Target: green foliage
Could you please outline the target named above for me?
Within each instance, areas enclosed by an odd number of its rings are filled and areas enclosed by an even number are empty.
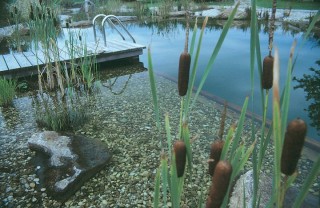
[[[308,107],[308,114],[310,119],[311,117],[311,126],[316,127],[319,131],[320,129],[320,120],[319,122],[320,114],[320,84],[319,86],[320,80],[320,69],[316,69],[314,66],[309,69],[312,74],[304,74],[302,78],[293,77],[295,78],[293,79],[299,83],[293,88],[296,89],[300,88],[302,89],[307,93],[306,95],[306,99],[307,101],[311,101]],[[318,66],[320,66],[320,60],[318,61],[317,62]]]
[[[46,94],[40,94],[33,99],[36,115],[36,120],[39,126],[43,127],[49,130],[59,131],[74,130],[78,128],[86,122],[88,121],[88,116],[86,110],[89,104],[87,98],[83,98],[78,95],[71,93],[69,93],[67,97],[61,97],[60,94],[56,94],[53,96]]]
[[[290,176],[281,177],[281,157],[286,124],[288,115],[292,73],[294,66],[294,56],[295,42],[290,52],[290,56],[287,69],[287,78],[283,91],[279,87],[279,62],[278,49],[275,53],[274,70],[273,106],[273,114],[272,127],[265,136],[266,124],[266,114],[268,103],[268,98],[269,92],[260,88],[263,113],[263,120],[261,130],[261,138],[256,138],[254,123],[252,119],[252,127],[251,138],[242,139],[243,131],[243,127],[246,120],[246,113],[248,106],[248,98],[245,100],[237,126],[231,126],[225,139],[225,143],[221,155],[220,160],[229,160],[233,168],[231,179],[231,184],[235,183],[236,179],[244,168],[247,162],[251,157],[253,165],[254,191],[253,207],[259,207],[261,200],[261,196],[258,192],[260,184],[259,180],[267,147],[271,147],[274,153],[273,168],[272,176],[273,180],[273,189],[267,207],[283,207],[284,197],[288,188],[293,184],[297,176],[297,173]],[[201,46],[203,29],[201,32],[196,52],[194,54],[195,36],[195,31],[191,43],[191,52],[193,64],[193,68],[191,74],[191,79],[187,96],[181,98],[181,103],[180,122],[178,138],[184,141],[187,147],[189,173],[191,173],[192,159],[192,150],[190,140],[190,135],[188,125],[188,116],[189,112],[195,104],[196,100],[209,73],[230,26],[238,5],[236,5],[227,22],[219,38],[217,45],[214,49],[194,97],[191,96],[194,83],[194,77],[196,74],[198,58]],[[155,196],[156,204],[159,204],[160,177],[169,179],[161,181],[163,186],[169,186],[170,199],[173,207],[179,207],[181,194],[183,190],[184,177],[178,178],[176,172],[176,163],[175,154],[171,154],[172,145],[170,128],[168,114],[165,117],[165,125],[169,154],[169,158],[162,157],[160,166],[157,173],[156,188],[157,193]],[[256,65],[260,76],[262,73],[262,67],[259,37],[257,27],[257,19],[256,15],[251,15],[256,13],[256,1],[254,0],[252,6],[250,13],[251,18],[250,69],[252,93],[251,98],[253,103],[254,72]],[[295,202],[295,207],[300,207],[302,202],[314,180],[319,173],[320,169],[319,165],[320,159],[318,159],[304,183],[298,197]],[[230,185],[222,206],[226,208],[230,195],[231,185]],[[307,37],[314,25],[314,21],[319,15],[319,11],[307,31],[305,38]],[[160,172],[164,165],[167,168],[170,163],[169,170]],[[199,201],[199,207],[203,207],[202,200],[202,196]],[[205,27],[207,19],[206,19],[203,27]],[[153,90],[153,94],[156,94],[156,90]],[[283,93],[280,100],[280,92]],[[166,190],[164,190],[163,196],[166,194]],[[166,176],[168,171],[169,177]],[[243,200],[243,204],[247,203]]]
[[[16,83],[14,80],[6,79],[2,77],[0,77],[0,106],[9,106],[14,98],[16,93],[15,91],[16,87]]]

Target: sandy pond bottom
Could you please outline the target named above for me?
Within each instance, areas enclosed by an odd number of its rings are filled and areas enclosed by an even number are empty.
[[[27,148],[27,140],[35,133],[43,131],[37,127],[34,117],[35,113],[32,104],[32,99],[27,96],[22,96],[14,100],[14,107],[0,110],[0,207],[134,207],[151,207],[153,195],[155,173],[159,163],[161,149],[160,140],[165,141],[165,134],[158,135],[155,126],[148,75],[146,71],[134,74],[121,76],[117,79],[112,89],[105,87],[111,84],[106,80],[102,82],[101,91],[91,103],[92,107],[87,109],[90,117],[87,123],[74,133],[84,135],[88,137],[100,139],[108,145],[113,154],[112,162],[89,181],[67,201],[63,203],[54,200],[47,195],[45,189],[40,189],[37,176],[35,172],[36,168],[32,162],[33,153]],[[185,189],[182,199],[185,207],[196,207],[199,195],[203,192],[205,197],[211,182],[210,177],[207,173],[208,168],[207,161],[209,153],[209,146],[218,131],[222,106],[214,101],[201,97],[192,112],[190,120],[190,130],[192,136],[200,136],[192,145],[194,158],[193,165],[193,173],[186,178]],[[161,115],[169,113],[173,136],[177,134],[180,104],[176,83],[159,76],[156,76],[160,105]],[[298,182],[305,177],[313,162],[305,158],[300,161]],[[237,121],[239,114],[229,110],[226,122],[226,130]],[[250,125],[247,121],[242,138],[247,138],[250,134]],[[320,177],[314,184],[312,192],[319,195],[319,185]],[[272,155],[267,160],[265,171],[271,172]],[[111,82],[116,80],[112,77]]]

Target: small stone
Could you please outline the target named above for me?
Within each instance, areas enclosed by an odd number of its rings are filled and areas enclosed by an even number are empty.
[[[46,191],[46,188],[41,188],[40,191],[42,192]]]
[[[32,188],[35,188],[35,183],[33,182],[28,185]]]

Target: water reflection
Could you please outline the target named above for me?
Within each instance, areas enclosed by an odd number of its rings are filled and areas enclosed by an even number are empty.
[[[117,61],[113,62],[110,64],[106,64],[100,68],[103,68],[103,71],[101,71],[102,82],[102,86],[107,88],[113,95],[120,95],[125,92],[126,89],[131,79],[133,74],[140,73],[146,71],[146,68],[144,68],[143,63],[138,61],[130,60],[125,61],[121,60],[123,61]]]
[[[305,109],[308,113],[309,117],[311,120],[310,125],[314,127],[318,130],[318,135],[320,135],[320,82],[320,68],[317,69],[313,67],[309,68],[309,69],[312,74],[304,74],[302,78],[293,77],[295,78],[293,79],[299,83],[293,88],[296,89],[300,88],[303,89],[306,93],[306,100],[310,102],[307,109]],[[320,65],[320,60],[319,60],[315,62],[319,67]]]

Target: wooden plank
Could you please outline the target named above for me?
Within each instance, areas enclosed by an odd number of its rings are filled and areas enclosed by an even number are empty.
[[[21,53],[14,53],[13,55],[19,64],[21,68],[29,67],[32,66],[31,62]]]
[[[5,54],[7,55],[3,55],[3,57],[5,60],[7,64],[9,70],[16,69],[20,68],[20,66],[12,54]]]
[[[44,63],[39,59],[38,59],[34,53],[30,51],[28,52],[23,52],[23,54],[29,61],[33,66],[37,66],[39,63],[39,65]]]
[[[36,53],[36,57],[44,64],[46,64],[45,57],[42,51],[40,50],[36,50],[38,51],[33,53]]]
[[[61,50],[59,51],[60,61],[65,61],[70,59],[70,57],[68,53],[69,52],[63,51],[65,50]]]
[[[5,61],[2,54],[1,56],[0,54],[0,71],[7,71],[8,69],[8,68]]]

